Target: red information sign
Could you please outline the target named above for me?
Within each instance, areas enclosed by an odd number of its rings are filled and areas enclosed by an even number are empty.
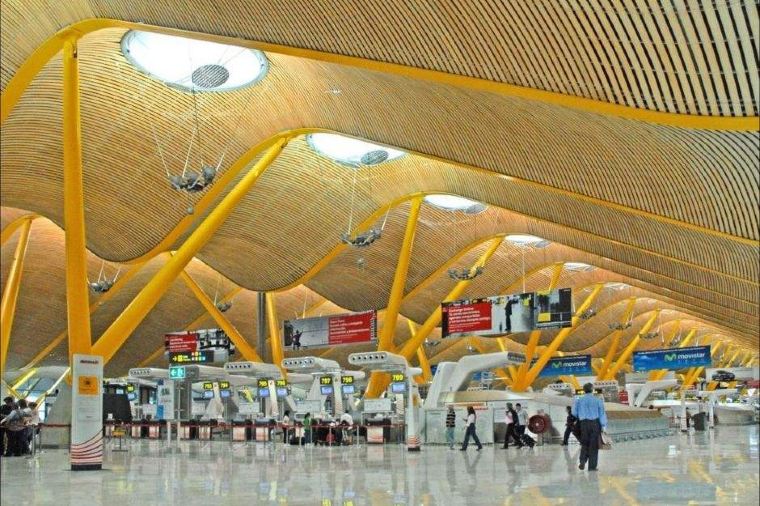
[[[329,322],[328,344],[331,345],[369,342],[374,338],[375,316],[375,311],[361,313],[349,314],[330,317]]]
[[[197,333],[192,333],[188,332],[186,333],[173,333],[165,335],[165,348],[168,353],[192,353],[197,351],[198,345],[198,337]]]
[[[283,332],[284,346],[294,349],[325,346],[362,343],[373,341],[376,337],[376,311],[368,311],[364,312],[284,321]]]
[[[448,333],[450,334],[492,330],[492,304],[488,301],[483,301],[469,304],[449,305],[443,308],[447,313]]]

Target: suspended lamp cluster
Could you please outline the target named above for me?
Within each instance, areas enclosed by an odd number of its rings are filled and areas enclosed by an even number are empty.
[[[589,308],[579,315],[579,316],[581,320],[588,320],[596,315],[596,312],[594,308]]]
[[[341,239],[343,243],[356,248],[364,248],[369,246],[382,237],[382,229],[373,228],[365,232],[351,236],[348,232],[341,234]]]
[[[448,275],[452,280],[463,281],[473,280],[474,279],[483,273],[484,269],[483,266],[478,266],[473,269],[466,268],[458,269],[448,269]]]
[[[614,322],[608,324],[609,329],[618,331],[622,331],[627,329],[631,327],[632,323],[631,322],[627,322],[622,324],[620,323]]]
[[[88,281],[88,284],[91,290],[95,293],[106,293],[112,288],[115,283],[117,279],[121,269],[119,269],[111,280],[105,274],[105,262],[103,262],[98,276],[97,280],[93,282]]]

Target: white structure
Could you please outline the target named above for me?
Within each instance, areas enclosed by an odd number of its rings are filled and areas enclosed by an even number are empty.
[[[341,376],[351,376],[356,380],[361,380],[365,378],[365,373],[360,371],[343,371],[337,361],[311,356],[292,358],[282,360],[282,367],[290,371],[289,378],[300,372],[308,374],[311,379],[312,383],[307,396],[307,401],[319,401],[321,410],[325,409],[326,401],[332,398],[332,409],[334,417],[338,417],[346,411],[343,400],[344,396],[341,381]],[[322,394],[320,379],[325,376],[332,377],[332,395]],[[354,394],[348,394],[347,405],[353,405]]]
[[[420,451],[419,424],[417,420],[418,410],[415,404],[415,398],[419,401],[419,391],[412,377],[423,374],[419,367],[410,367],[406,359],[402,356],[386,352],[365,352],[349,354],[348,360],[350,364],[372,371],[393,373],[398,372],[403,373],[405,377],[407,398],[407,405],[405,411],[405,417],[407,436],[407,450],[412,451]]]

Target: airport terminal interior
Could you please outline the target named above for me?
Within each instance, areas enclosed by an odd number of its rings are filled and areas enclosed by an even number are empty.
[[[0,501],[3,505],[260,504],[292,505],[757,504],[760,500],[760,74],[758,0],[247,0],[0,0],[0,193],[2,301],[0,319]]]

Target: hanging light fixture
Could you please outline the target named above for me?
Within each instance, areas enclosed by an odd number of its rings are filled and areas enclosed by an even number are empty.
[[[618,331],[622,331],[627,329],[631,327],[632,325],[630,321],[627,322],[623,323],[621,323],[613,322],[608,324],[609,329]]]
[[[583,312],[579,317],[583,320],[588,320],[596,315],[596,312],[594,308],[589,308]]]
[[[371,245],[382,236],[382,230],[380,229],[372,228],[365,232],[352,236],[348,233],[343,233],[341,236],[342,242],[356,248],[363,248]]]
[[[88,284],[91,290],[96,293],[106,293],[112,288],[116,281],[120,272],[121,268],[118,269],[113,279],[108,279],[104,272],[105,265],[105,261],[103,261],[101,267],[98,278],[95,282],[91,282],[90,283],[88,279]]]
[[[465,268],[459,269],[448,269],[448,276],[453,280],[463,281],[475,279],[478,276],[483,273],[484,269],[483,266],[478,266],[474,269]]]

